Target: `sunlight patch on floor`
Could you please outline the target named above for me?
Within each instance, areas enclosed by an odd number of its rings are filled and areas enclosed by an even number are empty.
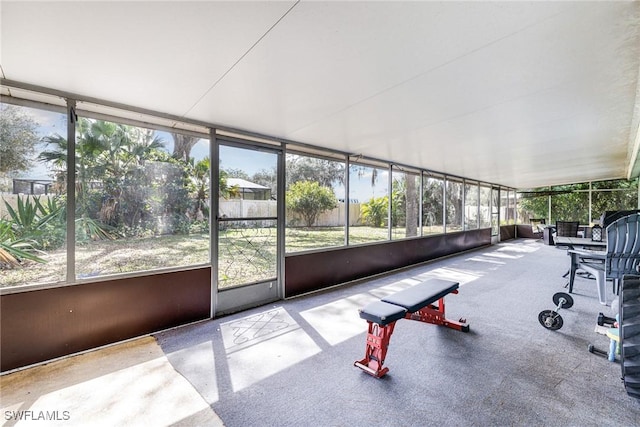
[[[270,310],[221,324],[220,329],[222,334],[232,386],[234,392],[240,391],[268,377],[286,369],[322,351],[309,336],[303,331],[295,320],[281,307]]]
[[[195,378],[192,383],[200,392],[207,402],[216,402],[220,398],[218,389],[217,376],[215,370],[215,357],[212,341],[206,341],[195,345],[183,348],[166,355],[170,362],[179,361],[180,371],[186,378]]]
[[[523,257],[525,255],[513,255],[502,252],[499,252],[497,249],[496,251],[489,253],[485,253],[484,256],[505,259],[519,259]]]
[[[300,315],[331,345],[336,345],[360,334],[367,331],[367,323],[359,317],[359,309],[371,302],[380,299],[369,294],[360,294],[345,298],[301,312]]]
[[[199,421],[221,426],[222,422],[203,399],[191,386],[186,379],[175,371],[153,338],[148,337],[63,359],[2,376],[0,380],[2,391],[2,412],[4,425],[90,426],[142,425],[169,426],[197,416]],[[17,417],[23,420],[16,423]]]
[[[411,287],[421,282],[421,280],[414,278],[408,278],[371,290],[370,293],[379,299],[392,294]]]
[[[505,262],[499,261],[487,258],[483,256],[475,256],[467,259],[467,261],[481,262],[486,263],[501,265],[505,265],[507,263]]]
[[[457,269],[449,267],[441,267],[422,274],[417,277],[422,280],[426,280],[429,278],[434,278],[451,281],[458,282],[461,286],[465,284],[475,280],[482,276],[479,273],[471,272],[467,270]]]
[[[525,253],[530,253],[538,251],[540,247],[535,241],[533,244],[521,243],[500,243],[497,251],[507,251]]]

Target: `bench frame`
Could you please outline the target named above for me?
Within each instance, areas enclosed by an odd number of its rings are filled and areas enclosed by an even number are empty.
[[[383,367],[386,357],[391,336],[395,327],[396,319],[386,324],[382,318],[379,324],[368,319],[368,331],[366,339],[365,356],[363,359],[354,362],[354,366],[377,378],[381,378],[389,371],[388,367]],[[424,306],[413,312],[407,311],[403,318],[446,327],[465,332],[469,332],[469,326],[465,319],[461,319],[457,321],[447,319],[445,313],[445,295],[436,298],[438,302],[437,306],[429,302]],[[455,283],[456,288],[448,293],[458,294],[457,283]]]

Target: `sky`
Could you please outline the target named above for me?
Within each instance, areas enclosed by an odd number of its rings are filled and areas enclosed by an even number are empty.
[[[250,177],[262,170],[273,170],[277,163],[277,154],[267,152],[222,145],[220,149],[220,164],[223,169],[235,169],[242,170]],[[388,176],[388,170],[380,170],[377,179],[375,186],[371,186],[371,172],[368,168],[365,173],[361,175],[351,174],[350,191],[350,198],[362,201],[367,201],[372,197],[380,197],[386,195]],[[40,138],[57,134],[66,138],[66,116],[59,113],[43,110],[24,107],[20,107],[33,118],[38,125],[37,131]],[[33,158],[32,168],[27,172],[19,174],[19,177],[35,179],[51,179],[52,175],[45,165],[36,160],[38,154],[46,148],[45,144],[40,144]],[[209,156],[209,141],[203,138],[192,149],[190,154],[197,161]],[[169,152],[173,152],[173,137],[166,131],[157,131],[157,135],[164,141],[165,149]],[[337,185],[333,188],[337,198],[345,199],[344,185]]]

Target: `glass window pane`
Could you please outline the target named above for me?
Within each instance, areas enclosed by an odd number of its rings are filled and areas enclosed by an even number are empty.
[[[428,176],[424,175],[423,182],[423,217],[422,221],[423,225],[423,235],[436,234],[444,233],[444,218],[443,205],[444,183],[444,179],[436,177]]]
[[[631,180],[615,180],[592,182],[592,189],[626,189],[628,190],[633,189],[637,189],[638,183],[638,178]]]
[[[392,239],[400,239],[408,237],[414,237],[418,235],[419,210],[420,198],[419,192],[420,182],[418,174],[398,171],[393,171],[392,176]]]
[[[65,114],[40,109],[4,104],[0,104],[0,286],[4,287],[59,282],[65,281],[67,256],[66,243],[66,146],[67,127]],[[57,147],[61,148],[60,152],[55,151]]]
[[[349,190],[350,214],[349,241],[351,245],[385,240],[389,240],[388,225],[388,208],[389,204],[388,189],[388,170],[365,165],[351,164],[349,170]]]
[[[209,262],[208,204],[209,177],[208,141],[184,135],[176,135],[128,125],[83,117],[79,119],[76,130],[76,273],[78,278],[83,278],[205,263]],[[192,150],[199,144],[207,149]]]
[[[287,202],[286,221],[286,252],[293,252],[328,247],[345,245],[345,229],[346,207],[344,178],[345,180],[345,163],[337,161],[288,153],[286,157]]]
[[[519,223],[528,224],[531,218],[547,218],[549,207],[549,196],[547,195],[538,196],[532,195],[518,195],[518,207]]]
[[[579,183],[563,185],[555,186],[551,186],[551,191],[571,191],[588,190],[589,188],[589,184],[590,183],[587,182],[583,183]]]
[[[634,210],[638,209],[638,193],[636,188],[626,190],[592,191],[592,222],[596,223],[599,222],[601,216],[607,211],[630,210]]]
[[[583,225],[589,222],[589,192],[576,192],[574,193],[570,193],[555,195],[551,196],[551,225],[555,224],[556,221],[578,221]]]
[[[223,221],[219,222],[218,265],[218,288],[222,289],[230,287],[275,279],[277,275],[277,220],[249,220]]]
[[[516,224],[516,223],[518,219],[517,214],[516,193],[513,189],[508,192],[509,196],[509,224]]]
[[[491,218],[492,236],[498,236],[500,229],[500,213],[501,209],[500,204],[500,188],[491,188]]]
[[[478,216],[479,200],[479,195],[478,184],[472,183],[474,184],[465,184],[464,188],[465,190],[465,202],[464,207],[465,211],[464,222],[464,229],[466,230],[477,229],[479,220]]]
[[[277,215],[277,169],[279,153],[270,151],[259,151],[251,147],[240,147],[221,145],[219,149],[220,157],[220,185],[219,204],[220,212],[218,244],[218,289],[275,279],[277,275],[277,244],[278,238]]]
[[[219,149],[220,157],[220,198],[219,203],[220,217],[226,218],[277,217],[277,211],[277,156],[271,152],[221,145]]]
[[[462,231],[463,205],[463,186],[462,182],[447,179],[446,184],[446,232]]]
[[[516,206],[515,191],[502,189],[500,192],[501,196],[500,214],[501,220],[500,219],[501,225],[514,224],[516,220]]]
[[[491,188],[482,186],[480,188],[480,228],[487,228],[491,227]]]

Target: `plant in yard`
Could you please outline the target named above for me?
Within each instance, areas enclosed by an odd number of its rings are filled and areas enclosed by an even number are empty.
[[[119,235],[112,227],[102,224],[91,218],[84,215],[75,219],[75,223],[76,243],[87,243],[88,241],[103,240],[114,240]]]
[[[77,125],[77,132],[75,156],[76,175],[76,201],[82,229],[91,233],[90,228],[101,223],[116,227],[124,225],[137,226],[141,218],[147,213],[148,205],[139,201],[138,193],[144,192],[154,178],[147,163],[169,162],[169,155],[156,159],[162,152],[163,142],[152,130],[100,120],[80,118]],[[55,135],[44,138],[48,148],[40,153],[39,160],[52,166],[59,178],[65,176],[68,165],[67,151],[68,141],[60,135]],[[157,183],[157,187],[162,187],[165,183]],[[93,222],[87,222],[90,217]]]
[[[228,184],[229,173],[226,171],[221,169],[219,172],[219,196],[225,199],[238,197],[240,195],[240,191],[239,186],[235,185],[230,187]]]
[[[209,181],[210,161],[209,157],[206,157],[196,163],[194,159],[190,159],[189,167],[190,165],[189,176],[195,188],[195,196],[194,217],[200,221],[204,218],[208,218],[209,212],[208,200],[209,196]]]
[[[337,199],[331,188],[325,187],[314,181],[300,181],[291,185],[286,195],[286,200],[287,208],[293,212],[299,214],[303,219],[307,227],[311,227],[316,221],[321,213],[336,208],[338,204]]]
[[[361,213],[362,218],[365,223],[374,227],[382,227],[386,225],[388,214],[388,208],[389,200],[387,196],[382,196],[384,197],[372,198],[366,203],[362,204]]]
[[[0,174],[18,171],[25,171],[29,169],[31,161],[36,145],[39,141],[37,129],[38,125],[30,115],[26,114],[23,110],[16,106],[3,104],[0,110]]]
[[[0,269],[11,268],[22,265],[19,263],[24,259],[32,260],[43,263],[47,262],[33,253],[38,252],[34,247],[32,242],[25,238],[17,238],[12,227],[12,223],[6,220],[0,220]]]
[[[18,239],[33,242],[38,249],[45,249],[56,244],[51,241],[51,236],[54,235],[56,230],[64,227],[64,223],[60,220],[62,211],[64,206],[52,200],[43,205],[40,201],[40,197],[34,196],[17,196],[17,204],[15,208],[5,201],[5,207],[9,215],[10,223],[15,236]]]

